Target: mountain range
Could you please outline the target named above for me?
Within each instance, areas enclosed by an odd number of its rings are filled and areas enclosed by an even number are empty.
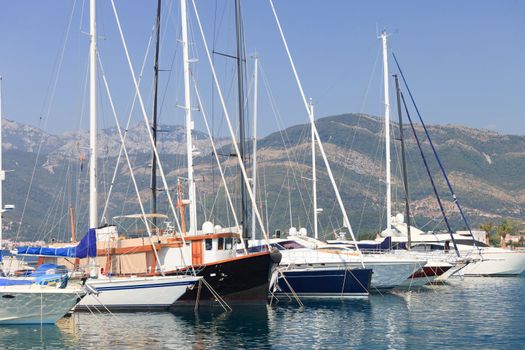
[[[8,170],[4,184],[4,203],[15,205],[15,209],[4,213],[4,236],[20,239],[68,240],[71,233],[69,208],[73,208],[75,227],[78,234],[87,227],[87,204],[88,134],[83,131],[54,135],[32,126],[5,119],[3,123],[4,170]],[[473,228],[487,221],[497,221],[507,217],[523,222],[525,209],[525,137],[501,134],[488,130],[449,125],[430,125],[428,129],[458,198]],[[385,163],[384,122],[381,118],[363,114],[345,114],[318,119],[316,124],[354,231],[363,236],[378,232],[385,227]],[[290,226],[304,227],[311,233],[312,201],[311,141],[309,124],[293,126],[258,139],[258,205],[270,230],[287,230]],[[232,212],[228,207],[218,168],[206,133],[194,131],[196,177],[199,223],[207,219],[224,226],[235,224]],[[405,125],[410,200],[416,226],[428,230],[444,229],[442,217],[410,127]],[[159,134],[159,151],[172,197],[177,197],[177,179],[185,186],[185,140],[184,127],[177,125],[163,125]],[[144,205],[149,211],[151,154],[147,132],[142,124],[130,127],[126,137],[126,144]],[[342,218],[320,151],[316,147],[318,202],[322,211],[318,216],[321,237],[330,238],[342,229]],[[99,132],[99,172],[98,179],[99,205],[101,215],[110,186],[120,146],[119,135],[113,127]],[[121,160],[110,198],[107,217],[139,212],[138,201],[131,183],[127,165]],[[415,124],[415,129],[422,142],[425,154],[448,216],[455,229],[465,228],[420,125]],[[217,138],[216,144],[227,182],[236,206],[239,206],[239,177],[233,148],[227,138]],[[404,191],[401,178],[398,124],[392,123],[392,182],[393,214],[404,211]],[[169,213],[165,190],[158,190],[159,211]]]

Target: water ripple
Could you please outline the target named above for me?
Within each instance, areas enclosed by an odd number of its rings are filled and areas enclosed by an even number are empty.
[[[416,292],[402,291],[379,295],[373,295],[369,298],[343,301],[307,302],[304,309],[299,309],[292,302],[270,307],[241,307],[228,314],[217,310],[202,310],[195,314],[192,310],[181,310],[174,313],[125,313],[112,315],[81,313],[62,320],[55,326],[5,326],[0,328],[0,344],[7,349],[45,348],[50,349],[126,348],[173,349],[337,349],[401,349],[460,348],[499,349],[522,348],[525,343],[525,307],[523,300],[525,277],[515,278],[477,278],[452,280],[449,285],[428,287]]]

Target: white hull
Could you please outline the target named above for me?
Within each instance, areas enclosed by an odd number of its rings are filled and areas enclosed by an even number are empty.
[[[474,261],[469,264],[458,272],[459,275],[470,276],[513,276],[521,274],[525,271],[525,251],[513,250],[503,248],[491,247],[480,241],[480,237],[484,236],[484,232],[472,231],[476,238],[476,242],[470,237],[470,232],[459,231],[453,234],[456,241],[460,242],[457,246],[462,258],[473,259]],[[451,240],[450,235],[446,233],[426,233],[411,226],[412,243],[415,250],[418,245],[422,248],[426,246],[443,246],[448,245],[448,251],[453,252],[453,246]],[[406,243],[406,223],[395,223],[395,231],[385,232],[384,235],[391,235],[393,243]],[[476,244],[478,248],[474,247],[474,242]]]
[[[498,248],[486,248],[482,250],[481,257],[481,260],[478,253],[470,255],[477,260],[464,267],[466,268],[459,272],[465,276],[513,276],[521,274],[525,269],[525,251],[515,251]]]
[[[109,278],[88,280],[87,285],[97,291],[98,295],[93,294],[85,297],[77,306],[77,310],[84,310],[94,308],[100,311],[111,310],[132,310],[155,309],[166,309],[182,296],[188,288],[194,285],[201,278],[190,276],[170,276],[162,277],[149,277]]]
[[[15,285],[11,286],[0,287],[0,324],[53,324],[69,312],[85,294],[84,290],[80,288],[68,288],[60,289],[36,285]]]
[[[460,273],[470,262],[457,262],[455,265],[443,274],[437,277],[434,281],[435,282],[444,282],[448,280],[451,277]]]

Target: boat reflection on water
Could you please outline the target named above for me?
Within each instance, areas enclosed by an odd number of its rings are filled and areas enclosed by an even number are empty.
[[[20,348],[27,349],[32,348],[36,349],[45,348],[69,348],[78,346],[80,343],[80,334],[75,322],[75,317],[67,317],[60,319],[56,324],[30,325],[2,325],[0,333],[0,343],[3,348]]]
[[[274,339],[270,339],[269,317],[272,307],[268,305],[259,305],[238,305],[230,312],[225,312],[218,308],[206,308],[195,312],[187,308],[174,309],[172,312],[178,323],[183,323],[192,330],[194,342],[191,346],[195,349],[220,348],[226,346],[231,349],[252,347],[263,348],[270,348]]]
[[[399,295],[387,293],[382,295],[372,295],[367,299],[304,301],[305,307],[301,309],[290,303],[275,307],[269,309],[269,326],[272,339],[272,345],[277,348],[285,348],[290,344],[305,344],[304,334],[308,334],[308,348],[358,348],[374,344],[384,346],[390,345],[394,348],[403,347],[398,335],[402,330],[397,327],[404,326],[408,321],[408,307],[403,294]],[[374,332],[370,330],[381,323],[382,332]]]
[[[410,348],[417,349],[433,347],[442,348],[444,344],[450,348],[486,348],[488,338],[492,348],[521,348],[523,341],[520,325],[525,318],[525,309],[520,299],[525,283],[524,277],[514,279],[502,278],[450,279],[447,285],[435,285],[422,288],[416,292],[403,290],[371,295],[368,299],[305,301],[302,309],[295,301],[284,302],[283,298],[278,304],[256,306],[238,306],[231,312],[225,312],[218,308],[202,308],[196,312],[189,308],[174,309],[174,313],[164,312],[121,313],[116,314],[78,313],[59,322],[54,326],[1,326],[0,344],[21,348],[164,348],[168,349],[241,348],[303,349],[308,348],[350,348],[361,349]]]

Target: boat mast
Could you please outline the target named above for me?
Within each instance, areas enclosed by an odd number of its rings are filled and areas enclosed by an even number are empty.
[[[189,229],[190,235],[195,235],[197,231],[196,196],[196,192],[193,171],[193,155],[192,132],[194,125],[191,114],[191,107],[190,84],[189,75],[190,73],[189,62],[187,24],[187,5],[186,0],[181,0],[181,11],[182,33],[183,59],[184,86],[185,106],[184,105],[185,113],[186,141],[187,155],[188,185],[189,189],[190,225]]]
[[[237,57],[237,71],[238,93],[239,123],[239,155],[244,165],[245,165],[244,145],[245,141],[244,112],[244,82],[243,78],[244,76],[243,72],[244,55],[243,38],[241,18],[240,0],[235,0],[236,24]],[[245,238],[247,243],[248,234],[247,227],[247,200],[245,192],[245,180],[243,176],[240,176],[241,208],[241,218],[240,222],[242,229],[243,238]]]
[[[3,84],[2,76],[0,76],[0,262],[2,259],[2,251],[3,217],[3,198],[2,200],[3,192],[3,182],[5,179],[5,172],[3,171],[2,156],[2,129],[3,113],[3,109],[2,82]]]
[[[97,44],[96,21],[96,0],[90,0],[90,169],[89,179],[90,181],[89,212],[89,228],[96,228],[98,225],[97,200],[97,130],[96,89],[97,64],[96,56]]]
[[[258,57],[256,53],[253,58],[254,58],[254,94],[253,117],[253,153],[252,160],[253,158],[252,171],[252,189],[254,197],[257,198],[256,194],[257,192],[257,114],[258,92]],[[252,240],[256,240],[256,216],[255,212],[256,208],[252,206],[251,214],[252,236]]]
[[[158,94],[158,77],[159,69],[158,65],[159,55],[160,31],[161,9],[161,0],[158,0],[157,4],[156,25],[156,43],[154,63],[154,97],[153,106],[152,125],[153,143],[156,148],[157,142],[157,126]],[[157,159],[154,151],[153,150],[152,155],[151,184],[151,214],[157,214]],[[157,221],[154,215],[152,219],[155,228]]]
[[[397,100],[398,110],[399,124],[399,128],[401,147],[402,164],[403,172],[403,179],[405,194],[405,210],[406,214],[407,236],[407,249],[410,250],[411,248],[411,230],[410,213],[410,209],[409,202],[410,204],[408,184],[407,168],[403,127],[400,90],[398,76],[394,74],[395,81]]]
[[[388,58],[387,47],[387,34],[384,29],[381,34],[383,57],[384,93],[384,110],[385,132],[385,136],[386,170],[386,187],[387,227],[386,226],[387,231],[391,231],[391,170],[390,165],[391,161],[390,146],[390,115],[389,92]]]
[[[318,219],[317,196],[317,187],[316,170],[316,166],[315,135],[313,125],[311,127],[311,142],[312,164],[312,184],[313,202],[314,224],[314,238],[318,240]],[[310,98],[309,103],[309,111],[314,124],[315,123],[314,106],[312,101]]]

